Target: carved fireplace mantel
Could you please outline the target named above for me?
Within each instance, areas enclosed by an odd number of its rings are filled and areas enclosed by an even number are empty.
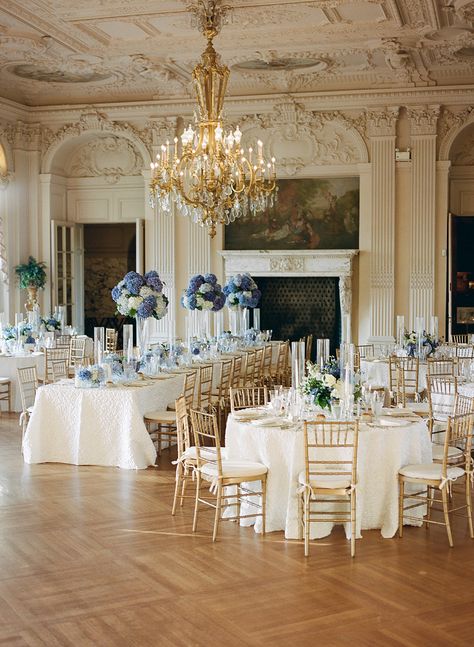
[[[353,250],[302,250],[296,251],[262,250],[236,250],[219,252],[224,259],[226,280],[235,273],[249,272],[252,276],[301,277],[311,276],[320,277],[338,277],[341,311],[342,315],[351,314],[352,304],[352,267],[353,259],[360,251]]]

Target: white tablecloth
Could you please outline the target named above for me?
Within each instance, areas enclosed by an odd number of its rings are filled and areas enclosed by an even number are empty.
[[[111,387],[87,389],[75,388],[72,381],[65,384],[49,384],[38,389],[34,408],[23,441],[23,452],[25,463],[57,462],[85,465],[117,466],[126,469],[142,469],[155,463],[156,451],[144,424],[142,415],[153,410],[166,409],[166,405],[181,394],[183,381],[183,376],[174,376],[163,380],[155,380],[151,385],[136,387]]]
[[[360,366],[361,376],[364,381],[367,381],[375,386],[382,386],[389,388],[390,381],[389,378],[389,364],[388,360],[371,360],[361,359]],[[426,362],[420,362],[419,367],[419,389],[421,390],[426,388],[427,384],[426,382],[427,366]]]
[[[17,368],[36,366],[39,376],[44,372],[44,353],[30,353],[23,356],[10,356],[0,355],[0,377],[7,377],[11,380],[12,402],[12,411],[18,412],[22,410],[19,384],[18,379]]]
[[[359,439],[357,505],[357,537],[362,529],[380,529],[384,538],[392,537],[398,529],[398,470],[406,464],[432,462],[431,442],[425,421],[420,421],[401,427],[374,428],[361,425]],[[227,424],[225,444],[229,459],[246,459],[263,463],[268,467],[266,528],[267,532],[284,530],[286,538],[298,538],[298,501],[297,497],[298,475],[304,468],[304,438],[301,426],[295,426],[288,429],[273,427],[258,427],[248,423],[237,422],[230,414]],[[331,532],[332,524],[312,524],[312,537],[325,537]],[[261,519],[255,523],[255,532],[261,532]],[[350,528],[346,524],[346,533],[350,534]]]

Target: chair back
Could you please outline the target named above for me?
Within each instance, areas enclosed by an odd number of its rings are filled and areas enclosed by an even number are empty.
[[[252,381],[254,385],[258,385],[262,382],[263,369],[264,351],[264,347],[257,349],[255,353],[255,362],[254,373]]]
[[[231,384],[232,372],[234,360],[232,359],[227,359],[220,362],[220,378],[218,392],[217,394],[219,403],[222,404],[228,396]]]
[[[469,413],[447,417],[447,427],[445,436],[443,460],[442,465],[442,479],[446,479],[449,466],[450,468],[449,455],[449,447],[453,447],[460,449],[464,452],[465,464],[464,468],[468,478],[472,475],[473,467],[473,459],[471,454],[474,420],[474,413]]]
[[[201,366],[198,371],[199,376],[198,381],[197,403],[198,409],[204,409],[210,406],[211,402],[211,398],[213,375],[213,364]]]
[[[454,407],[454,416],[467,414],[468,413],[474,413],[474,396],[469,396],[458,393],[456,393]]]
[[[69,348],[71,340],[71,336],[69,335],[58,335],[55,339],[55,347],[58,348]]]
[[[455,360],[451,358],[445,359],[427,358],[427,376],[436,375],[455,376],[456,372],[456,364]]]
[[[26,412],[28,408],[33,406],[35,401],[36,392],[38,388],[38,379],[36,366],[28,366],[30,367],[17,368],[18,382],[19,382],[22,411]]]
[[[349,485],[355,486],[357,482],[357,460],[359,425],[358,420],[347,422],[331,422],[305,421],[304,428],[305,478],[306,483],[317,481],[322,478],[328,478],[329,482],[334,481],[334,489],[346,489]],[[337,487],[338,483],[341,487]]]
[[[118,333],[119,332],[112,328],[106,328],[105,333],[105,352],[115,352],[117,348]]]
[[[176,416],[177,449],[178,458],[182,456],[185,451],[191,446],[190,439],[189,418],[185,395],[181,395],[175,402]]]
[[[69,348],[63,348],[45,348],[45,369],[44,382],[47,383],[53,380],[52,367],[52,361],[63,360],[67,363],[69,360],[70,352]]]
[[[452,334],[451,337],[450,341],[455,344],[469,344],[470,342],[470,335],[468,334]]]
[[[457,378],[453,376],[433,375],[427,377],[427,385],[430,421],[446,421],[448,417],[453,415],[454,411],[457,388]]]
[[[185,374],[183,388],[183,395],[185,399],[186,406],[188,410],[193,406],[194,402],[196,385],[197,375],[197,371],[193,370]]]
[[[231,379],[231,385],[233,388],[237,388],[240,386],[242,377],[241,372],[242,374],[242,356],[239,355],[233,358],[233,363]]]
[[[222,462],[219,433],[216,414],[203,412],[202,410],[191,409],[190,413],[192,433],[196,450],[196,460],[198,469],[207,463],[212,463],[217,465],[218,479],[222,479]],[[216,452],[209,452],[208,447],[214,447]],[[205,452],[200,451],[205,448],[208,448]]]
[[[361,345],[356,345],[355,350],[358,352],[361,359],[365,359],[374,356],[374,344],[365,344]]]
[[[395,394],[397,402],[405,406],[408,397],[416,398],[419,390],[419,359],[406,357],[401,358],[399,357],[389,356],[389,371],[390,391]]]
[[[461,358],[473,359],[474,357],[474,345],[456,345],[456,357]]]
[[[268,404],[268,389],[265,387],[250,387],[230,388],[230,398],[231,412],[251,407],[262,406]]]
[[[272,360],[272,348],[271,344],[267,344],[264,348],[264,352],[262,364],[261,378],[262,382],[269,380],[271,376]]]
[[[60,359],[56,360],[51,360],[51,367],[52,381],[55,382],[59,381],[60,379],[64,379],[68,378],[68,365],[66,359]]]
[[[73,370],[75,366],[79,364],[83,364],[85,358],[86,340],[85,338],[80,338],[73,336],[71,338],[69,350],[69,368]]]
[[[254,385],[256,363],[257,359],[256,350],[251,350],[246,352],[246,361],[245,370],[244,385]]]

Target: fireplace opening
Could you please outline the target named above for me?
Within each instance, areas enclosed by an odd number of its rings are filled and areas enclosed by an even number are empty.
[[[261,328],[265,330],[272,329],[272,339],[296,341],[312,333],[314,341],[319,338],[330,338],[330,349],[333,356],[340,341],[340,325],[341,319],[339,295],[339,277],[308,277],[258,277],[256,280],[262,295],[260,306],[261,310]],[[313,360],[316,345],[313,340]]]

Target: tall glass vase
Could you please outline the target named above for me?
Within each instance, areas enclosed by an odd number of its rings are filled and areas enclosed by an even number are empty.
[[[148,349],[149,337],[149,318],[143,318],[136,316],[136,344],[138,348],[139,356],[140,358],[145,354]]]

